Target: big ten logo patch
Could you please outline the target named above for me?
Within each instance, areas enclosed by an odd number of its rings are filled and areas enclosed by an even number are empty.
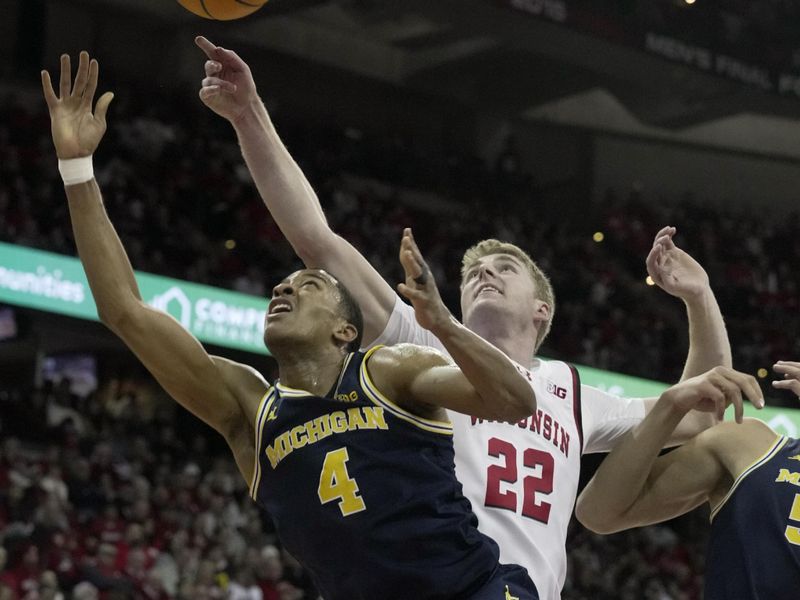
[[[336,395],[336,400],[343,402],[356,402],[358,399],[358,393],[354,390],[347,394],[341,393]]]
[[[552,394],[556,396],[561,399],[565,399],[567,395],[567,391],[566,388],[561,387],[550,381],[547,381],[547,392]]]

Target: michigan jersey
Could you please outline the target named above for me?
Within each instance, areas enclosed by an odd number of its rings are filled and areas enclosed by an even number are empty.
[[[579,485],[581,453],[609,451],[617,439],[643,419],[645,412],[643,402],[635,399],[624,399],[580,384],[577,371],[565,362],[537,360],[531,369],[517,364],[518,370],[526,377],[536,394],[537,412],[515,424],[478,419],[452,412],[448,413],[454,429],[456,475],[479,520],[479,529],[500,544],[500,561],[522,565],[529,571],[542,600],[558,600],[566,577],[566,537]],[[407,342],[434,347],[446,353],[446,349],[435,336],[418,325],[412,308],[398,298],[387,326],[375,344]]]
[[[367,364],[371,352],[349,354],[335,388],[325,398],[275,384],[262,400],[257,416],[257,459],[250,495],[271,514],[282,543],[309,571],[325,600],[390,599],[446,599],[503,600],[507,598],[536,599],[535,588],[523,567],[499,565],[497,544],[477,530],[477,521],[454,473],[451,423],[422,418],[407,411],[381,394],[370,380]]]
[[[781,436],[770,450],[737,478],[727,495],[712,512],[712,523],[706,569],[705,600],[795,600],[800,597],[800,441]]]

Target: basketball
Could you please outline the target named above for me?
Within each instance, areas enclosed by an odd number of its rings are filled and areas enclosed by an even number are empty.
[[[266,4],[267,0],[177,0],[183,7],[195,14],[207,19],[220,20],[233,20],[245,17],[253,13]]]

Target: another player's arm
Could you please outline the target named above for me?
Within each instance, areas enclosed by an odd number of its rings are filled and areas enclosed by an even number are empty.
[[[532,388],[508,357],[495,347],[459,323],[448,311],[441,299],[433,277],[414,240],[410,229],[405,229],[399,255],[407,280],[398,286],[399,291],[411,301],[419,324],[433,333],[442,343],[454,361],[455,366],[436,350],[407,344],[378,350],[369,362],[375,384],[393,399],[399,399],[424,410],[433,407],[443,407],[481,418],[509,421],[517,421],[536,412],[536,398]]]
[[[262,198],[275,221],[297,254],[307,267],[324,269],[332,273],[358,298],[364,317],[364,342],[366,346],[384,330],[395,304],[396,295],[390,286],[363,256],[351,244],[331,230],[314,190],[280,138],[263,103],[259,97],[249,67],[235,52],[216,46],[205,38],[199,36],[195,42],[207,54],[206,75],[200,93],[201,100],[218,114],[229,120],[236,132],[244,159]]]
[[[252,473],[254,455],[253,442],[254,404],[267,386],[265,382],[249,367],[209,356],[197,340],[171,317],[144,304],[141,298],[131,265],[119,238],[105,211],[98,183],[93,178],[86,182],[65,186],[76,244],[102,322],[123,339],[159,382],[177,401],[223,435],[233,451],[242,474],[248,482]],[[82,51],[73,87],[71,83],[70,59],[65,55],[61,57],[60,95],[56,96],[46,71],[42,72],[43,89],[50,113],[53,139],[59,159],[66,160],[93,155],[106,129],[105,114],[113,96],[108,93],[101,96],[93,115],[92,106],[99,70],[98,63]]]
[[[502,353],[476,335],[476,343],[467,340],[462,346],[463,366],[454,364],[435,349],[409,344],[378,348],[369,359],[368,370],[375,385],[390,400],[421,416],[443,420],[444,415],[437,409],[445,408],[483,419],[516,422],[536,412],[536,400],[531,386]],[[475,336],[467,330],[467,334]]]
[[[725,430],[726,425],[704,432],[680,448],[659,458],[658,453],[689,410],[719,411],[729,404],[734,404],[737,422],[742,422],[742,393],[755,404],[762,403],[760,388],[754,378],[720,366],[701,376],[680,383],[664,392],[646,418],[635,428],[624,436],[603,462],[593,478],[581,494],[576,505],[576,517],[588,528],[599,533],[611,533],[624,529],[662,521],[682,514],[705,502],[723,482],[727,472],[724,463],[714,450],[717,437]]]
[[[668,293],[681,299],[686,306],[689,328],[689,348],[681,381],[697,376],[717,366],[732,367],[731,348],[722,314],[710,284],[708,276],[702,266],[687,253],[675,245],[673,238],[676,232],[675,227],[665,227],[656,234],[653,246],[646,260],[648,273],[655,283]],[[717,423],[714,413],[690,413],[675,430],[668,443],[672,445],[681,443]],[[654,405],[654,399],[647,403],[647,410]]]

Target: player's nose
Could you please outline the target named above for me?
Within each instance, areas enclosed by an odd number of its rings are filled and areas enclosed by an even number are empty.
[[[274,287],[272,293],[272,298],[277,298],[282,296],[293,295],[294,291],[293,287],[290,283],[286,282],[281,282]]]

